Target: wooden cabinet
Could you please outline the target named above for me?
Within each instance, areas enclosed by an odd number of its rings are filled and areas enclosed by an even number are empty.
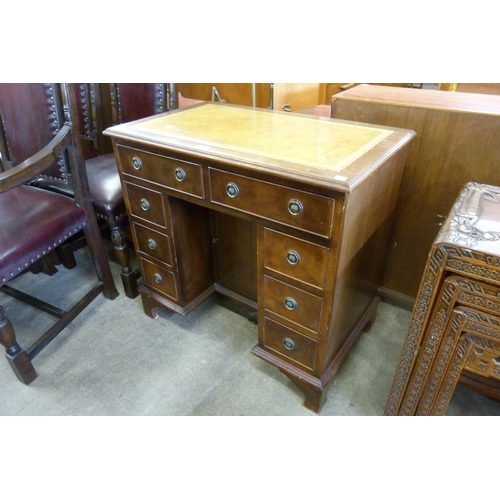
[[[325,104],[331,105],[332,99],[333,96],[340,93],[351,89],[359,85],[364,85],[361,83],[326,83],[326,97]],[[408,87],[412,84],[404,83],[378,83],[377,85],[397,87]]]
[[[106,131],[113,139],[143,278],[140,292],[146,314],[154,318],[161,307],[186,315],[212,293],[218,292],[256,307],[258,312],[258,341],[252,353],[276,366],[304,392],[306,407],[320,411],[333,376],[357,337],[374,316],[379,299],[376,294],[405,157],[413,132],[273,111],[223,104],[207,103],[199,106],[111,128]],[[241,220],[255,238],[255,246],[246,244],[249,239],[233,237],[222,253],[218,251],[221,225],[226,220]],[[253,260],[249,268],[254,274],[255,292],[248,295],[238,284],[239,275],[219,283],[220,270],[236,273]]]
[[[446,91],[460,92],[480,94],[489,94],[500,95],[500,83],[443,83],[439,85],[439,90]]]
[[[399,301],[399,296],[415,299],[426,262],[428,252],[454,201],[456,194],[466,182],[473,182],[500,185],[500,170],[497,165],[500,154],[500,96],[389,87],[383,86],[362,85],[333,96],[332,117],[359,122],[412,129],[417,133],[417,138],[413,141],[407,156],[385,268],[381,283],[383,288]]]

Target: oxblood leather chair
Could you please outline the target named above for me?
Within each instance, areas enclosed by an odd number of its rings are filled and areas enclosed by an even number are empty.
[[[87,142],[86,159],[90,188],[94,202],[94,206],[97,217],[107,223],[109,227],[116,257],[121,266],[121,275],[125,294],[132,299],[138,295],[138,281],[140,274],[138,269],[132,270],[128,245],[123,228],[127,222],[126,209],[114,153],[103,154],[102,133],[105,127],[106,104],[109,104],[112,124],[116,125],[169,110],[169,91],[166,83],[111,83],[107,85],[91,83],[92,84],[78,84],[77,93],[80,123],[83,137]],[[92,149],[96,154],[92,155]]]
[[[116,256],[122,268],[121,275],[125,292],[128,297],[133,298],[138,295],[138,286],[137,281],[140,276],[139,269],[132,270],[129,251],[123,227],[127,222],[126,209],[114,153],[109,153],[87,160],[87,167],[91,192],[93,196],[96,213],[99,218],[107,222],[111,230],[111,237],[114,247]],[[110,83],[109,88],[109,99],[111,107],[112,123],[116,125],[169,110],[169,93],[166,84],[156,83]],[[107,95],[102,101],[98,84],[91,84],[94,98],[100,102],[107,101]],[[94,101],[90,107],[94,112],[94,122],[99,123],[99,119],[95,115],[99,109],[99,105]],[[102,128],[96,130],[96,140],[102,137]]]
[[[167,111],[170,109],[170,96],[169,85],[164,83],[109,83],[110,92],[113,124],[117,125]]]
[[[80,142],[78,123],[69,121],[69,113],[65,121],[51,141],[28,159],[0,173],[0,290],[60,318],[28,348],[24,349],[19,345],[12,325],[0,305],[0,344],[5,347],[7,359],[19,380],[26,384],[31,383],[37,375],[31,360],[43,349],[102,291],[107,298],[113,299],[118,296],[93,209]],[[79,301],[66,312],[36,298],[32,298],[14,289],[8,283],[20,274],[29,270],[44,256],[50,254],[69,237],[83,229],[97,277],[97,284]],[[72,178],[74,198],[35,187],[27,184],[55,165],[60,167],[63,156],[69,167],[68,175]],[[61,99],[60,91],[64,91],[72,117],[76,115],[76,106],[72,86],[64,85],[51,87],[50,98]],[[46,123],[50,129],[52,121],[48,119]]]
[[[89,185],[96,216],[109,225],[116,258],[121,266],[121,276],[125,294],[132,299],[138,295],[139,269],[132,270],[129,251],[122,225],[127,222],[125,204],[115,158],[113,153],[99,155],[102,136],[103,122],[99,84],[76,84],[75,91],[78,112],[77,117],[81,128]],[[0,84],[0,112],[3,113],[7,140],[7,167],[14,165],[27,158],[43,144],[48,142],[57,131],[63,119],[63,102],[54,95],[52,89],[58,84]],[[109,84],[109,96],[103,96],[105,102],[111,101],[113,123],[116,124],[168,110],[169,95],[165,84]],[[71,196],[73,191],[70,177],[66,173],[67,167],[63,158],[58,164],[41,173],[33,185]],[[68,244],[63,248],[66,267],[75,266]],[[30,113],[26,114],[25,109],[30,109]],[[47,121],[51,127],[45,127]]]
[[[82,83],[74,85],[78,114],[78,120],[82,142],[83,153],[85,160],[92,158],[111,151],[111,147],[106,150],[106,145],[102,133],[104,126],[104,114],[102,107],[100,91],[100,84]]]

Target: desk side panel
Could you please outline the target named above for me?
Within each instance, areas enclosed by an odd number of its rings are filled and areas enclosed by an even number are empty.
[[[353,192],[346,196],[344,213],[339,236],[339,258],[336,268],[328,270],[334,278],[334,293],[329,332],[325,348],[324,359],[327,366],[343,351],[347,352],[345,342],[353,342],[351,334],[376,297],[381,278],[403,170],[404,160],[409,146],[405,146],[379,166],[377,170],[363,181]]]

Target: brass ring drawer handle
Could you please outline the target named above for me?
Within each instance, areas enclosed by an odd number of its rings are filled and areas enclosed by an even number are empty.
[[[298,305],[296,300],[290,297],[286,297],[284,300],[285,307],[289,310],[292,311],[296,309]]]
[[[141,208],[145,211],[148,211],[150,208],[150,203],[144,198],[140,200],[140,204]]]
[[[303,211],[303,206],[302,204],[299,200],[293,199],[289,201],[288,205],[288,209],[290,213],[294,216],[300,215]]]
[[[156,273],[154,275],[154,279],[156,283],[160,284],[163,280],[162,276],[160,274]]]
[[[293,265],[297,265],[300,261],[300,256],[296,251],[292,250],[291,250],[287,252],[287,260],[289,264]]]
[[[147,243],[150,250],[155,250],[157,246],[157,244],[154,239],[150,238]]]
[[[180,182],[181,182],[185,181],[187,176],[186,175],[185,171],[181,168],[176,168],[175,173],[175,178]]]
[[[137,157],[133,157],[132,160],[132,164],[134,169],[137,170],[141,170],[142,168],[142,161]]]
[[[286,349],[291,350],[295,349],[296,346],[294,341],[293,340],[289,338],[285,338],[283,341],[283,344]]]
[[[229,197],[234,198],[236,198],[239,194],[239,189],[237,185],[235,183],[231,182],[229,183],[228,183],[226,187],[226,191]]]

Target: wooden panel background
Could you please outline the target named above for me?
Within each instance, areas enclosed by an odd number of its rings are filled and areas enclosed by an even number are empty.
[[[290,104],[292,111],[311,108],[317,105],[326,103],[327,83],[274,83],[274,109],[282,109],[285,104]],[[222,99],[231,104],[252,106],[252,83],[176,83],[176,89],[185,97],[195,99],[212,101],[212,87],[216,87]],[[255,83],[256,108],[270,108],[270,83]]]

